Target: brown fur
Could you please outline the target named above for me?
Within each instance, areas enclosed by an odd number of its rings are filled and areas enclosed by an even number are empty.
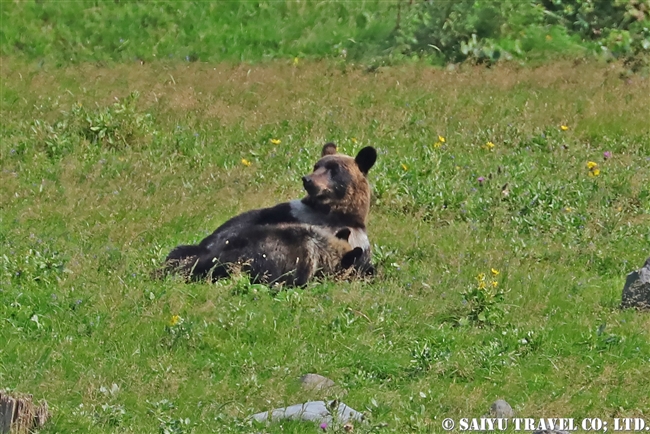
[[[314,172],[302,179],[310,179],[311,185],[304,185],[309,194],[317,198],[321,205],[326,205],[331,212],[348,216],[365,226],[370,206],[371,192],[366,173],[362,172],[354,157],[338,154],[335,144],[329,143],[323,147],[321,159],[316,163]],[[332,174],[330,168],[334,165],[339,166],[341,171],[347,172],[351,179],[347,186],[343,197],[338,197],[332,190]]]

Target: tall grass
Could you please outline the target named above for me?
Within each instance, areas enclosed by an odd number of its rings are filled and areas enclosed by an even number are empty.
[[[261,2],[239,1],[205,2],[123,2],[84,0],[72,2],[2,2],[2,30],[0,41],[3,55],[18,54],[28,58],[65,63],[85,61],[108,61],[129,62],[139,60],[167,59],[193,61],[257,61],[278,58],[339,56],[343,54],[358,55],[378,54],[395,25],[395,6],[388,2],[369,0],[351,2],[311,1],[283,1]]]

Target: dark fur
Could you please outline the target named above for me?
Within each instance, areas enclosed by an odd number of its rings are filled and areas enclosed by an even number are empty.
[[[169,255],[168,264],[182,274],[195,279],[208,277],[215,279],[229,276],[233,270],[239,270],[249,274],[253,282],[282,283],[289,285],[303,286],[312,278],[327,275],[335,275],[348,269],[363,255],[362,249],[351,247],[347,240],[351,231],[346,228],[339,231],[334,236],[320,227],[302,224],[282,224],[278,225],[253,227],[246,233],[235,234],[213,249],[216,255],[211,255],[210,251],[199,246],[179,246]]]
[[[350,228],[352,233],[349,239],[350,245],[354,248],[358,247],[362,249],[362,255],[355,263],[354,268],[363,273],[372,273],[371,254],[365,226],[370,204],[370,189],[367,179],[368,172],[375,163],[377,154],[374,148],[370,147],[363,148],[355,158],[336,153],[336,146],[330,142],[323,147],[321,159],[316,163],[313,173],[303,177],[303,185],[308,195],[301,200],[278,204],[272,207],[249,211],[228,220],[196,246],[178,246],[166,258],[166,269],[171,265],[178,267],[184,272],[188,272],[186,263],[194,264],[189,274],[198,277],[214,266],[214,258],[221,257],[226,241],[235,240],[246,240],[253,241],[257,237],[264,237],[267,231],[273,238],[276,225],[293,224],[301,224],[314,225],[328,232],[333,236],[343,227]],[[306,240],[298,240],[296,244],[286,244],[300,246]],[[288,256],[300,256],[287,251]],[[215,269],[216,275],[220,275],[219,270]]]

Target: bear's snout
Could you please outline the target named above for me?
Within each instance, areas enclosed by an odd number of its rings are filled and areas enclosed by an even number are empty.
[[[308,194],[314,196],[318,194],[320,189],[311,177],[307,175],[302,177],[304,190],[305,189],[306,190]]]

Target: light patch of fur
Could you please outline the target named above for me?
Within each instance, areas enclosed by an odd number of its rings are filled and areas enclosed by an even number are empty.
[[[370,243],[366,231],[358,228],[350,228],[351,232],[348,241],[352,248],[360,247],[364,252],[368,252],[370,249]]]

